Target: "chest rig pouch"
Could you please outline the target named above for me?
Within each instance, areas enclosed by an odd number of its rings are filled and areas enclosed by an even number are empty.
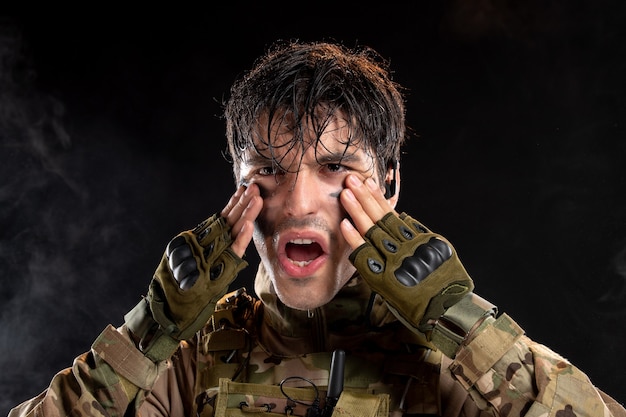
[[[225,296],[217,306],[215,314],[202,334],[199,346],[199,362],[196,386],[197,400],[195,406],[198,417],[232,417],[279,416],[320,417],[396,417],[402,415],[398,410],[398,398],[391,400],[392,388],[380,380],[382,374],[393,375],[402,382],[403,386],[400,392],[403,404],[405,396],[418,401],[422,407],[429,403],[428,411],[437,410],[437,394],[423,391],[430,390],[438,373],[430,371],[439,361],[429,363],[410,354],[411,361],[404,355],[359,359],[350,354],[345,366],[346,374],[341,373],[341,389],[332,389],[329,379],[333,380],[333,365],[329,352],[311,353],[298,358],[275,360],[253,342],[254,337],[246,329],[253,331],[255,317],[253,303],[244,290],[238,290]],[[422,415],[432,414],[421,408]],[[412,414],[408,408],[403,410]],[[395,392],[399,397],[396,385]]]
[[[340,396],[334,408],[328,408],[326,404],[319,401],[319,392],[313,387],[309,388],[245,383],[239,383],[226,379],[221,379],[219,383],[219,389],[215,403],[215,417],[252,417],[256,416],[271,417],[297,416],[302,417],[387,417],[389,413],[389,396],[385,394],[372,394],[356,391],[343,391]]]

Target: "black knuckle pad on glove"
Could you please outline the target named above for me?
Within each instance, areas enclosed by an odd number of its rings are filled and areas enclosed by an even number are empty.
[[[166,254],[169,258],[170,257],[174,250],[182,246],[186,246],[187,245],[187,241],[184,236],[180,235],[178,235],[169,242],[166,248]]]
[[[178,280],[180,288],[185,291],[190,290],[196,282],[200,276],[199,271],[195,270],[197,271],[193,272]]]
[[[174,278],[179,285],[181,289],[187,290],[194,284],[199,276],[199,272],[198,265],[191,246],[188,241],[184,232],[170,241],[166,249],[166,256],[168,261],[168,265]]]
[[[195,258],[192,257],[185,260],[174,269],[173,272],[174,277],[179,284],[180,284],[182,280],[188,277],[189,275],[194,274],[198,275],[199,273],[197,265]]]
[[[168,263],[170,267],[173,271],[186,261],[193,258],[193,253],[190,247],[185,240],[185,244],[175,247],[168,255]],[[180,237],[184,239],[181,235]]]
[[[412,286],[416,285],[422,281],[431,273],[452,256],[452,250],[447,244],[437,237],[432,237],[428,242],[418,246],[413,255],[404,259],[400,267],[394,271],[394,275],[399,282],[407,286]]]

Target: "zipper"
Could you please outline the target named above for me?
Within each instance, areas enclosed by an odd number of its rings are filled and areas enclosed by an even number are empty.
[[[322,308],[318,307],[313,310],[307,310],[307,317],[313,321],[313,342],[318,352],[322,352],[326,350],[326,322],[324,313]]]

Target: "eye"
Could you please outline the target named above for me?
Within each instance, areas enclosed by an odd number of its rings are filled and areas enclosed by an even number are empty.
[[[279,175],[285,172],[281,170],[278,167],[274,166],[265,166],[267,167],[262,167],[258,169],[256,171],[258,175],[262,176],[266,176]]]
[[[342,172],[348,169],[347,167],[341,164],[337,163],[330,163],[325,165],[324,164],[324,168],[331,173]]]
[[[274,171],[273,167],[262,167],[257,170],[258,175],[265,176],[271,175],[275,172]]]

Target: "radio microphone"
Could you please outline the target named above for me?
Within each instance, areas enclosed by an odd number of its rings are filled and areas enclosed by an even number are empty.
[[[326,399],[323,415],[327,417],[331,416],[334,408],[338,401],[342,391],[343,391],[344,376],[345,362],[345,351],[341,350],[335,350],[332,355],[329,377]]]

